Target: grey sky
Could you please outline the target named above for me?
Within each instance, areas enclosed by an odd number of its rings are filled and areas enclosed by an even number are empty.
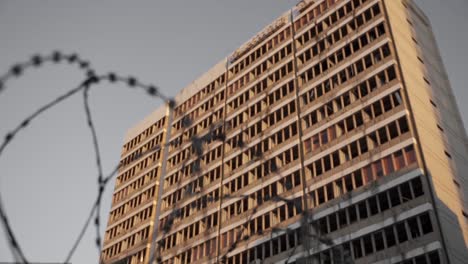
[[[279,15],[294,5],[298,0],[277,1],[255,0],[218,1],[214,0],[180,1],[0,1],[0,72],[7,71],[12,63],[26,59],[35,52],[46,53],[54,49],[78,53],[89,59],[99,72],[115,71],[136,76],[141,80],[159,85],[167,95],[173,95],[239,46]],[[0,191],[12,225],[26,254],[30,261],[62,261],[77,235],[97,194],[96,171],[90,134],[86,126],[81,95],[77,95],[37,120],[14,141],[0,158]],[[98,85],[91,92],[91,102],[102,152],[105,171],[109,171],[117,164],[125,131],[160,105],[160,101],[147,97],[144,93],[121,86]],[[464,0],[416,0],[430,18],[465,124],[468,123],[467,87],[468,33],[468,2]],[[83,78],[82,73],[72,67],[51,65],[36,71],[28,71],[24,77],[8,82],[6,91],[0,95],[0,136],[5,134],[30,112],[66,90],[76,86]],[[91,225],[73,259],[73,263],[97,263],[98,253],[94,245],[95,231]],[[106,191],[102,212],[102,233],[105,227],[113,186],[113,182]],[[0,228],[0,262],[11,260],[7,244]]]

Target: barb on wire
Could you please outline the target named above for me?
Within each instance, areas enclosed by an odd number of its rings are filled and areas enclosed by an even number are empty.
[[[9,71],[0,76],[0,93],[6,88],[5,83],[12,78],[17,78],[23,75],[25,71],[31,68],[38,68],[50,62],[56,64],[63,63],[67,63],[71,65],[76,65],[80,70],[85,71],[88,75],[94,72],[90,66],[90,63],[86,60],[83,59],[74,53],[69,54],[65,54],[60,51],[55,51],[48,55],[44,55],[36,54],[32,56],[29,60],[15,64],[11,67]]]

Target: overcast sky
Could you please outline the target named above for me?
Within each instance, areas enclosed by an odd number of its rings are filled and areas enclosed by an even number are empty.
[[[214,0],[180,1],[10,1],[1,0],[0,5],[0,72],[5,72],[13,62],[24,60],[34,53],[46,53],[57,48],[66,52],[77,52],[90,60],[99,72],[116,71],[125,75],[130,74],[161,87],[166,94],[173,95],[231,52],[282,13],[294,5],[298,0],[247,0],[225,1]],[[37,120],[14,141],[0,158],[0,192],[16,235],[29,260],[38,262],[63,261],[82,225],[97,193],[96,171],[90,134],[86,126],[81,95],[77,95]],[[102,84],[91,90],[91,104],[101,146],[105,171],[109,172],[118,162],[125,132],[162,103],[142,93],[122,86],[111,86]],[[467,79],[468,45],[468,0],[416,0],[430,18],[465,124],[468,122],[468,107],[465,103],[468,98]],[[73,67],[50,65],[35,71],[29,71],[24,77],[7,83],[7,90],[0,95],[0,136],[5,134],[33,110],[82,81],[84,75]],[[98,251],[94,245],[95,231],[92,225],[72,260],[73,263],[97,263]],[[106,190],[102,211],[104,232],[114,182]],[[12,260],[3,233],[0,228],[0,262]]]

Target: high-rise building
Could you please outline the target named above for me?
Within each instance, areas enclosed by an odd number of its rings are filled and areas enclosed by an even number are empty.
[[[162,107],[129,132],[124,147],[101,258],[103,263],[355,263],[467,263],[468,217],[467,194],[468,148],[466,134],[428,19],[412,0],[319,0],[301,2],[283,15],[177,95],[174,107]]]

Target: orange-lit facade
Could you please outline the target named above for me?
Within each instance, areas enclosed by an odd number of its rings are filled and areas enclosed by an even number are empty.
[[[467,263],[468,211],[466,204],[468,157],[466,134],[427,18],[411,0],[323,0],[302,2],[284,14],[227,58],[219,63],[177,95],[175,109],[164,107],[156,111],[128,133],[123,153],[101,259],[105,263],[347,263]],[[327,243],[318,242],[316,235],[326,239]]]

